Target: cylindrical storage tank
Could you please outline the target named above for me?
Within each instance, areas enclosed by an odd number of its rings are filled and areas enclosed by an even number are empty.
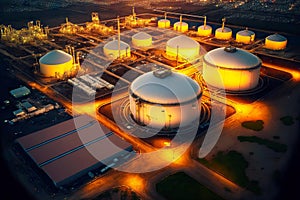
[[[232,30],[230,28],[226,27],[223,28],[225,29],[220,28],[216,29],[215,34],[215,38],[221,40],[227,40],[231,39],[232,35]]]
[[[166,128],[174,128],[187,126],[199,119],[201,111],[201,101],[202,91],[199,85],[188,76],[167,70],[163,69],[161,69],[144,74],[135,79],[131,84],[129,88],[130,110],[132,115],[136,122],[146,125],[150,127],[159,129]]]
[[[196,41],[191,38],[184,35],[179,35],[181,36],[177,36],[167,41],[166,48],[166,54],[169,59],[177,59],[177,55],[178,55],[178,59],[184,61],[191,61],[199,57],[200,48],[200,44]]]
[[[212,27],[208,25],[204,26],[205,25],[202,25],[198,27],[198,35],[201,36],[210,36],[212,33]]]
[[[176,31],[183,32],[187,32],[189,28],[188,24],[185,22],[176,22],[174,25],[174,30]]]
[[[271,35],[267,37],[266,36],[265,43],[265,48],[273,50],[282,50],[286,48],[287,42],[287,38],[279,34],[275,34]]]
[[[242,43],[245,44],[249,44],[255,40],[255,34],[254,32],[247,29],[246,30],[242,30],[238,32],[237,31],[236,38],[236,42]]]
[[[120,55],[119,54],[119,47],[118,40],[113,40],[104,45],[103,50],[106,57],[114,59],[118,58],[119,56],[122,58],[125,57],[130,57],[131,53],[130,52],[130,46],[126,43],[122,41],[120,41]]]
[[[134,46],[141,47],[148,47],[152,45],[152,36],[147,33],[143,32],[139,32],[132,36],[132,43]]]
[[[60,77],[64,75],[64,73],[69,72],[72,70],[73,64],[73,57],[69,54],[61,50],[54,50],[49,52],[43,56],[39,59],[40,68],[40,72],[42,76],[49,77]]]
[[[224,48],[218,48],[211,51],[206,54],[203,59],[203,77],[207,84],[217,88],[233,91],[238,91],[249,90],[254,88],[258,85],[260,73],[261,64],[262,64],[261,60],[256,56],[244,50],[238,48],[232,47],[226,47]]]
[[[160,19],[158,22],[158,28],[170,28],[170,20],[166,19]]]

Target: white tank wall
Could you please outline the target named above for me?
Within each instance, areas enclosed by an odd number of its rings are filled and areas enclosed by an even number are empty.
[[[267,37],[265,40],[265,48],[273,50],[282,50],[286,48],[287,44],[287,40],[283,41],[277,41],[269,40]]]
[[[106,57],[114,59],[117,59],[119,56],[119,50],[104,48],[103,49],[104,53]],[[128,49],[121,49],[120,52],[121,57],[130,57],[131,53],[130,52],[130,47],[126,48]]]
[[[197,101],[191,102],[186,104],[174,106],[163,105],[157,104],[141,103],[140,109],[139,116],[138,115],[136,103],[134,98],[130,95],[129,100],[130,98],[130,110],[135,120],[139,122],[147,125],[151,127],[160,129],[164,127],[171,128],[175,128],[181,126],[188,126],[194,121],[200,118],[201,108],[201,98]],[[195,108],[199,110],[198,112],[195,112]],[[168,116],[171,115],[171,118]]]
[[[162,19],[158,21],[158,28],[170,28],[170,23],[171,25],[170,20],[167,19],[165,20],[166,19]]]
[[[198,27],[198,35],[201,36],[210,36],[212,33],[212,27],[208,25],[207,24],[205,28],[204,29],[204,25],[202,25]]]
[[[260,73],[260,67],[253,69],[245,70],[247,69],[234,69],[218,68],[214,66],[208,65],[208,64],[204,62],[203,65],[203,77],[206,83],[207,84],[217,88],[223,88],[227,90],[235,91],[239,91],[248,90],[254,88],[258,85]]]
[[[178,50],[178,54],[180,58],[178,59],[188,60],[192,60],[196,59],[199,55],[200,49],[200,44],[198,47],[192,48],[179,48]],[[176,59],[177,55],[177,47],[175,48],[167,45],[166,48],[166,52],[167,56],[172,57],[170,58]]]
[[[141,47],[148,47],[152,45],[152,37],[150,37],[146,39],[137,39],[133,37],[132,39],[132,43],[134,46]]]
[[[176,22],[174,25],[173,29],[176,31],[183,32],[187,32],[189,28],[189,25],[185,22],[179,23],[181,22]]]
[[[43,64],[45,63],[40,63],[40,72],[43,76],[48,77],[56,77],[58,75],[62,76],[65,72],[69,72],[72,68],[73,66],[73,62],[71,58],[68,62],[60,64],[53,65]]]

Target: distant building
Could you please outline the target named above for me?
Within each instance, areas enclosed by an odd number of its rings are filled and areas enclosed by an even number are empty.
[[[13,111],[13,114],[17,117],[24,115],[25,115],[25,112],[21,109],[17,109],[19,110]]]
[[[72,184],[72,182],[94,170],[105,168],[107,164],[109,166],[121,164],[125,160],[124,156],[128,155],[132,150],[131,144],[118,137],[108,129],[100,125],[103,131],[100,131],[98,122],[86,115],[82,115],[73,119],[63,122],[53,126],[22,137],[16,140],[17,142],[28,156],[32,159],[36,166],[42,170],[52,181],[56,187]]]
[[[25,109],[26,109],[27,112],[32,112],[38,109],[27,101],[26,101],[22,103],[22,107]]]
[[[10,91],[10,94],[16,98],[18,98],[26,96],[30,94],[31,93],[29,89],[27,87],[23,86],[21,87]]]

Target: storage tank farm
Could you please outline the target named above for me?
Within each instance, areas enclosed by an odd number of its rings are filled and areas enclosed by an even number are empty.
[[[208,17],[204,16],[204,24],[198,27],[198,35],[201,36],[210,36],[212,33],[212,27],[208,25],[207,24],[207,18]]]
[[[171,25],[170,20],[167,19],[167,15],[165,12],[164,19],[160,19],[158,22],[158,28],[170,28],[170,23]]]
[[[255,39],[255,33],[252,31],[248,30],[248,28],[244,29],[246,30],[242,30],[238,32],[237,31],[236,38],[236,42],[245,44],[249,44],[253,42]]]
[[[183,32],[183,33],[188,31],[189,27],[188,23],[182,21],[182,15],[180,15],[180,21],[179,21],[175,23],[174,24],[173,30],[174,29],[176,31]]]
[[[225,28],[225,24],[226,18],[223,18],[222,21],[222,27],[221,27],[217,29],[216,28],[215,34],[215,38],[221,40],[227,40],[231,39],[232,35],[232,30],[230,28],[226,27]]]
[[[64,75],[66,73],[71,71],[73,67],[73,57],[69,54],[61,50],[54,50],[49,52],[43,56],[39,59],[40,69],[40,74],[45,77],[60,77]]]
[[[167,129],[187,126],[199,118],[201,110],[201,101],[202,91],[200,85],[188,76],[165,69],[158,69],[144,74],[135,79],[131,84],[129,88],[130,111],[132,116],[137,123],[158,129],[167,128]]]
[[[221,48],[218,48],[206,53],[203,59],[203,77],[206,83],[207,84],[216,88],[224,89],[230,91],[241,91],[250,90],[254,88],[258,85],[259,81],[260,74],[260,70],[262,62],[258,57],[242,49],[237,48],[233,47],[225,47]]]
[[[200,49],[200,44],[196,41],[189,37],[184,35],[179,35],[167,41],[166,48],[166,54],[168,59],[174,60],[178,59],[180,61],[192,61],[199,57]]]
[[[132,44],[137,47],[150,47],[152,44],[152,36],[145,32],[139,32],[132,36]]]
[[[272,50],[282,50],[286,48],[287,44],[287,38],[279,34],[276,33],[271,35],[267,37],[266,36],[265,43],[265,48]]]

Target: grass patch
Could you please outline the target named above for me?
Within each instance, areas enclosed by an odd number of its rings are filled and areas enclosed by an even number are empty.
[[[221,174],[228,179],[258,195],[261,194],[261,189],[260,189],[258,181],[250,181],[245,171],[248,166],[248,163],[243,156],[243,155],[238,152],[234,151],[229,151],[229,152],[225,154],[224,152],[218,152],[215,157],[211,160],[202,159],[198,159],[199,161],[200,162],[209,168]]]
[[[264,124],[263,120],[257,120],[255,121],[248,121],[242,122],[242,126],[245,128],[256,131],[260,131],[264,128],[263,124]]]
[[[290,126],[294,124],[294,120],[292,116],[283,116],[285,117],[281,117],[280,119],[283,124],[287,126]]]
[[[280,152],[282,153],[287,151],[287,145],[276,142],[271,140],[265,139],[255,136],[238,136],[237,139],[241,142],[245,142],[256,143],[262,145],[264,145],[269,148],[276,152]]]
[[[167,177],[158,183],[156,184],[156,188],[157,192],[167,199],[177,200],[186,199],[202,200],[206,199],[213,200],[222,200],[222,198],[192,178],[183,172],[179,172],[174,174]]]

